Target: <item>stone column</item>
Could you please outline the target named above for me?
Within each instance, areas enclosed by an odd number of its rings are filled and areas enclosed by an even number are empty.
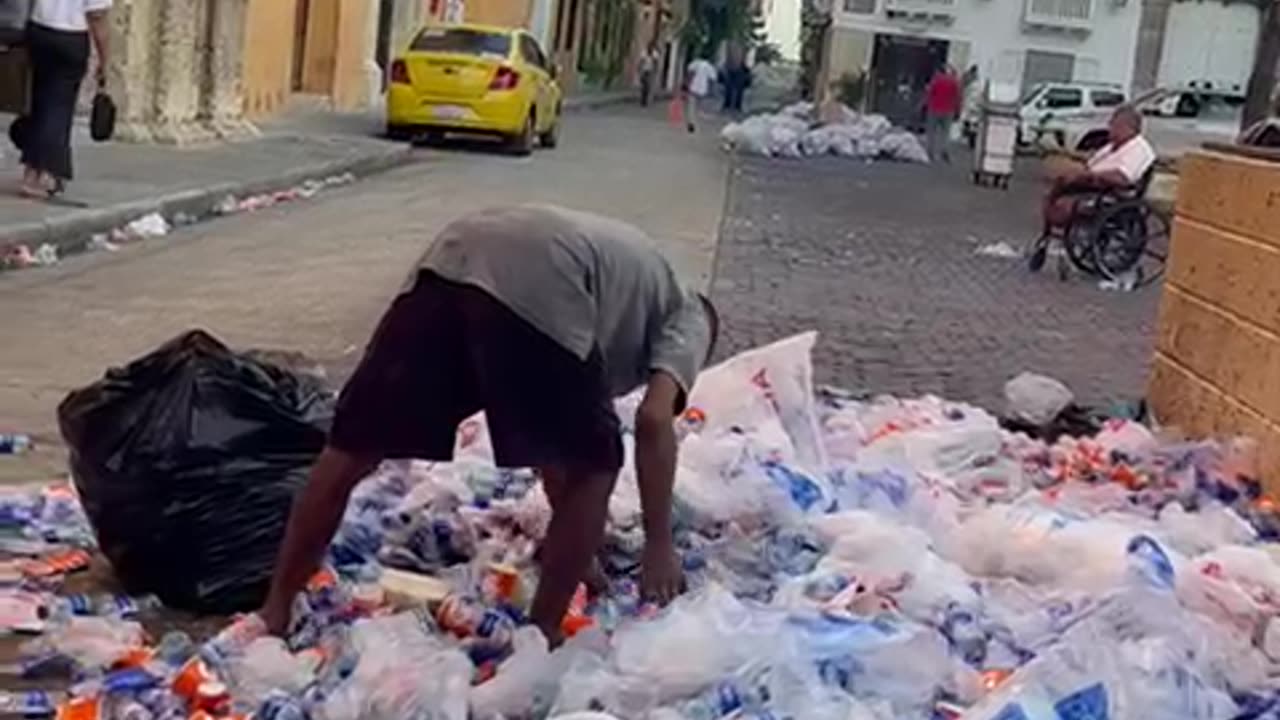
[[[377,107],[381,101],[383,73],[382,68],[378,65],[376,55],[378,44],[379,23],[381,7],[381,0],[363,0],[367,5],[367,12],[365,34],[364,70],[366,86],[364,106],[370,108]]]
[[[150,123],[155,111],[154,82],[154,66],[157,62],[154,40],[160,0],[128,0],[115,4],[111,12],[111,61],[108,70],[108,88],[116,102],[118,114],[115,139],[130,142],[149,142],[153,140]]]
[[[156,114],[151,131],[156,142],[183,145],[209,140],[213,135],[199,124],[201,76],[203,72],[202,52],[207,48],[207,34],[203,38],[201,31],[207,25],[206,0],[160,0],[160,11],[156,37]]]
[[[210,132],[221,138],[236,138],[256,134],[256,129],[243,118],[243,67],[247,9],[247,0],[205,0],[211,4],[208,32],[209,40],[205,82],[201,84],[205,91],[202,98],[202,118]]]

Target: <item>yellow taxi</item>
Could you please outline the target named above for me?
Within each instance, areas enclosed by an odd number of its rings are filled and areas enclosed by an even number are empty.
[[[554,147],[558,140],[562,95],[553,66],[536,40],[525,30],[470,24],[428,25],[416,35],[405,52],[390,64],[386,123],[389,137],[404,139],[424,134],[469,133],[492,135],[505,139],[516,153],[528,154],[537,142],[546,147]]]

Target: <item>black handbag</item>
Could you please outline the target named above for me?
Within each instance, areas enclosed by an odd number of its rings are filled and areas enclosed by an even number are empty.
[[[30,125],[29,117],[25,115],[18,115],[11,123],[8,130],[9,139],[19,151],[25,151]]]
[[[113,99],[100,87],[92,101],[90,121],[90,135],[95,142],[103,142],[111,139],[115,131],[117,109]]]

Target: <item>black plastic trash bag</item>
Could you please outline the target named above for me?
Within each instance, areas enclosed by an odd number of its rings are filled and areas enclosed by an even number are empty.
[[[203,331],[190,331],[124,367],[109,369],[101,381],[71,393],[57,408],[61,432],[69,447],[74,480],[101,547],[129,593],[156,593],[168,607],[222,614],[256,607],[265,593],[293,496],[304,483],[311,462],[324,445],[332,415],[334,397],[320,381],[232,351]]]

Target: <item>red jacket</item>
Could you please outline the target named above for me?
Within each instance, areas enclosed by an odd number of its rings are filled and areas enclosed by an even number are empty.
[[[929,83],[926,90],[926,109],[929,116],[955,117],[960,113],[962,93],[959,80],[953,73],[938,72]]]

